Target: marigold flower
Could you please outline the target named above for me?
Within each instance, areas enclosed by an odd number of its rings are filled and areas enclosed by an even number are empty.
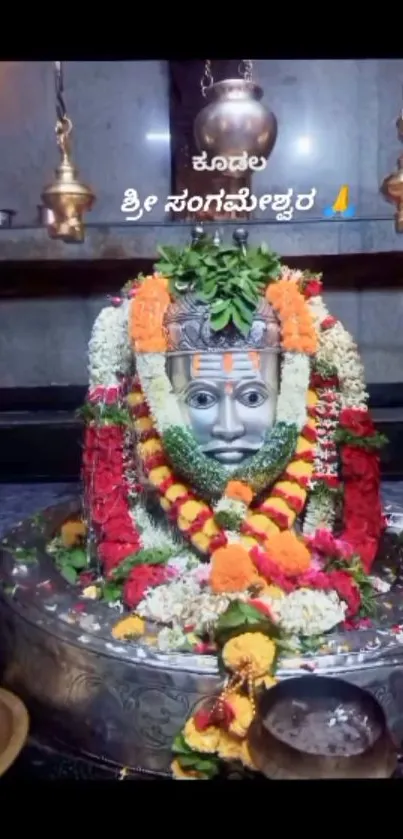
[[[266,541],[265,546],[269,560],[275,564],[283,573],[293,577],[303,573],[308,570],[311,562],[311,553],[305,544],[291,531],[284,531],[271,534]]]
[[[187,769],[186,770],[182,768],[178,759],[175,759],[171,764],[171,771],[175,780],[199,780],[203,779],[203,774],[195,770]]]
[[[266,298],[276,311],[280,318],[282,329],[282,345],[285,350],[311,354],[317,352],[318,340],[312,315],[300,290],[296,281],[284,277],[276,282],[269,284],[266,290]]]
[[[145,621],[139,617],[132,615],[120,620],[112,629],[112,634],[115,639],[122,639],[134,636],[140,636],[144,634],[145,628]]]
[[[235,715],[228,728],[229,733],[239,738],[243,738],[245,737],[254,717],[254,706],[248,697],[237,694],[233,694],[228,700]]]
[[[220,731],[216,726],[211,726],[201,731],[197,729],[193,717],[190,717],[183,730],[183,736],[186,743],[192,750],[202,753],[214,753],[217,749],[220,736]]]
[[[256,582],[258,575],[252,560],[247,550],[239,544],[230,544],[222,548],[217,549],[212,555],[211,563],[210,586],[213,592],[217,594],[231,592],[239,592],[244,591]]]
[[[274,642],[262,633],[258,632],[254,633],[245,633],[229,640],[224,646],[222,652],[223,662],[228,669],[234,672],[241,670],[247,670],[251,677],[255,679],[265,674],[270,668],[275,657],[276,649]]]
[[[87,530],[86,524],[81,521],[69,521],[61,526],[61,540],[65,548],[69,548],[79,543],[82,538],[85,537]]]
[[[135,296],[131,300],[129,320],[129,330],[132,343],[136,352],[164,352],[166,348],[166,340],[163,323],[165,313],[170,303],[170,298],[167,279],[154,275],[144,279]]]
[[[241,760],[242,748],[242,741],[225,731],[221,731],[217,751],[218,756],[223,760],[232,761]]]
[[[253,492],[250,487],[246,484],[240,481],[229,481],[225,489],[225,496],[234,500],[242,501],[246,506],[250,504],[253,498]]]

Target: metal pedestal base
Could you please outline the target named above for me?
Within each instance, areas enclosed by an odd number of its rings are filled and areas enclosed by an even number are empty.
[[[0,681],[22,697],[30,712],[36,737],[52,751],[54,743],[63,744],[68,763],[72,754],[106,772],[109,768],[114,778],[124,766],[132,776],[170,777],[171,742],[194,709],[206,698],[219,690],[220,678],[215,657],[189,654],[163,654],[144,644],[115,641],[110,631],[117,618],[116,612],[103,603],[80,600],[79,591],[64,581],[45,552],[45,545],[67,518],[79,510],[78,501],[51,508],[40,517],[23,522],[9,534],[0,556],[0,612],[1,664]],[[400,743],[403,738],[403,591],[399,578],[392,591],[381,599],[376,626],[367,630],[330,633],[326,649],[314,656],[283,661],[277,676],[285,678],[310,671],[328,675],[338,675],[372,691],[385,709],[390,729]]]

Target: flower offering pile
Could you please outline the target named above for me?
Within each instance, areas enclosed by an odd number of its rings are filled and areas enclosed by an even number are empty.
[[[151,644],[167,655],[178,652],[217,655],[223,674],[223,692],[196,710],[174,742],[173,774],[177,778],[210,778],[219,771],[221,761],[238,761],[253,770],[245,736],[254,717],[257,692],[274,684],[277,662],[289,644],[318,638],[340,624],[359,622],[374,606],[370,574],[384,525],[380,499],[379,449],[384,441],[375,429],[368,410],[362,366],[353,340],[323,302],[321,277],[288,269],[267,249],[217,245],[205,236],[196,244],[179,250],[164,248],[154,274],[132,280],[96,319],[89,347],[90,384],[84,414],[86,425],[83,461],[84,521],[65,523],[52,548],[62,545],[62,565],[70,581],[82,585],[87,596],[101,598],[121,611],[114,637]]]

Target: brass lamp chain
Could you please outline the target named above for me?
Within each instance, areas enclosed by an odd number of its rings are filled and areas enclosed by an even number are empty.
[[[62,150],[65,151],[67,147],[68,137],[72,129],[72,125],[71,121],[67,115],[67,112],[64,97],[64,88],[63,65],[61,61],[54,61],[55,79],[56,111],[57,120],[55,130],[57,137],[57,141]]]
[[[55,83],[56,105],[56,110],[57,120],[63,123],[67,116],[66,108],[64,98],[64,88],[63,69],[63,65],[61,61],[54,61],[55,75]]]
[[[251,81],[252,79],[253,65],[252,60],[248,59],[242,59],[238,67],[238,71],[240,76],[246,81]]]
[[[211,60],[206,58],[203,75],[200,83],[202,95],[205,97],[207,91],[214,83],[211,67]]]

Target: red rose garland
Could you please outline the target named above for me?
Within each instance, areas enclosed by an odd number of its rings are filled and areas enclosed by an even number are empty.
[[[342,539],[350,544],[353,549],[360,557],[365,570],[368,574],[376,555],[381,532],[384,526],[384,521],[380,496],[380,478],[379,455],[371,443],[376,438],[376,432],[370,415],[367,409],[344,409],[340,416],[340,427],[349,434],[353,435],[351,441],[341,446],[342,477],[344,482],[344,505],[343,518],[344,528]],[[354,445],[354,435],[362,444]]]
[[[141,547],[140,535],[129,513],[128,488],[125,473],[124,450],[125,434],[124,425],[100,425],[92,424],[86,427],[85,435],[82,473],[86,506],[90,513],[91,520],[96,529],[98,538],[98,551],[106,576],[128,556],[137,553]],[[104,389],[102,403],[112,405],[110,390],[113,390],[116,405],[116,388]]]

